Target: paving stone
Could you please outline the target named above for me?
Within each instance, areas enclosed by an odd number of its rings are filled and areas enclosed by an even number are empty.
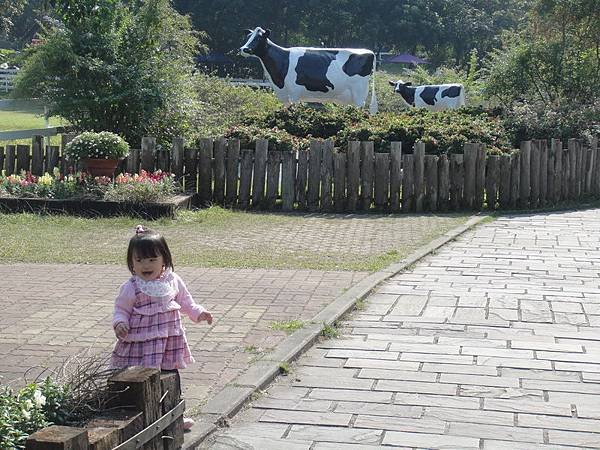
[[[581,345],[573,344],[552,343],[535,341],[519,340],[511,340],[511,348],[516,349],[521,349],[540,350],[560,352],[569,352],[582,353],[584,348]]]
[[[597,432],[600,431],[600,420],[575,418],[569,417],[559,417],[547,415],[517,414],[517,424],[521,427],[528,427],[563,430],[572,431]]]
[[[537,390],[516,388],[512,388],[471,385],[461,385],[459,391],[459,395],[488,398],[541,398],[543,397],[543,390]]]
[[[431,383],[407,381],[380,380],[376,382],[375,391],[390,391],[408,393],[424,393],[429,394],[452,395],[456,394],[458,386],[451,384]]]
[[[410,432],[419,433],[427,433],[440,434],[444,433],[446,425],[444,421],[434,418],[411,418],[382,416],[358,415],[354,423],[354,428],[367,428],[389,430]]]
[[[414,353],[424,353],[448,355],[459,355],[460,346],[442,345],[434,344],[414,343],[394,342],[389,346],[389,351],[394,351]]]
[[[395,446],[400,445],[407,445],[411,447],[424,448],[434,448],[460,450],[479,450],[479,439],[475,438],[455,436],[440,434],[428,434],[390,431],[385,434],[382,444]]]
[[[335,443],[318,442],[314,445],[313,450],[389,450],[389,447],[385,446],[370,445],[352,444],[346,444],[337,442]],[[394,447],[395,449],[406,450],[413,450],[408,447]]]
[[[480,424],[473,423],[451,422],[449,428],[448,434],[459,436],[468,436],[486,439],[485,438],[537,443],[544,443],[543,430],[531,428],[525,429],[520,429],[513,426],[507,426]]]
[[[301,440],[308,440],[330,442],[352,443],[361,444],[373,444],[378,443],[383,432],[382,430],[375,430],[319,426],[305,425],[293,425],[287,437],[288,439]]]
[[[357,376],[358,378],[396,380],[436,382],[437,374],[429,373],[394,370],[378,369],[362,369]]]
[[[364,358],[371,359],[375,358],[387,360],[397,360],[399,356],[399,352],[379,351],[355,350],[334,349],[329,351],[326,355],[327,358]]]
[[[392,397],[392,393],[388,392],[361,391],[357,390],[339,389],[330,389],[316,388],[311,390],[309,396],[310,398],[319,399],[345,401],[354,401],[378,403],[386,403],[391,401]]]
[[[552,370],[552,363],[547,360],[524,359],[514,358],[507,358],[488,356],[477,356],[477,365],[500,367],[506,367],[532,369],[543,369]]]
[[[504,368],[500,368],[502,376],[518,378],[541,380],[566,381],[581,381],[581,373],[572,371],[558,371],[546,370],[526,369]]]
[[[583,447],[564,446],[554,445],[536,444],[533,447],[531,443],[522,443],[511,441],[500,441],[487,439],[483,439],[483,450],[530,450],[534,449],[545,450],[581,450]]]
[[[287,450],[310,450],[313,441],[302,441],[287,439],[277,439],[253,436],[249,435],[237,436],[226,435],[217,436],[210,445],[210,449],[215,450],[228,450],[245,448],[246,449],[277,450],[284,448]]]
[[[306,376],[304,377],[296,377],[293,382],[293,386],[307,387],[322,388],[343,389],[371,390],[374,382],[375,381],[366,379],[346,378],[333,379],[330,377],[326,378],[318,377],[310,377]]]
[[[507,349],[497,348],[464,346],[461,350],[461,354],[466,355],[488,356],[504,358],[523,358],[532,359],[534,355],[533,356],[533,351],[529,350]]]
[[[447,364],[433,363],[424,363],[421,369],[424,372],[433,372],[451,374],[460,374],[483,375],[495,376],[498,375],[498,370],[496,367],[475,365],[474,364],[468,365]]]
[[[394,395],[394,403],[404,405],[416,405],[425,406],[444,407],[460,409],[480,409],[480,403],[479,399],[466,397],[449,396],[399,392]]]
[[[352,415],[350,414],[337,413],[293,410],[278,410],[266,410],[260,418],[259,422],[269,422],[293,424],[344,426],[348,426]]]
[[[441,363],[458,364],[473,365],[473,357],[466,355],[449,355],[435,354],[413,353],[403,352],[400,357],[400,361],[415,361],[424,362]]]
[[[546,414],[557,415],[571,417],[571,407],[569,403],[557,401],[545,401],[540,397],[539,399],[525,398],[510,399],[488,398],[484,398],[483,409],[490,410],[525,413]]]
[[[434,407],[426,407],[423,417],[428,418],[433,417],[447,422],[456,421],[485,424],[513,426],[514,422],[514,416],[512,413],[504,412],[488,411],[473,409],[463,409],[459,410],[454,408]]]
[[[446,373],[442,373],[439,381],[442,383],[455,383],[461,385],[481,385],[486,386],[509,387],[519,387],[520,383],[518,378],[513,378],[493,376],[477,375],[462,374]]]
[[[600,394],[600,384],[562,381],[542,380],[532,380],[522,379],[522,388],[541,389],[552,391],[574,392],[596,394]]]
[[[420,406],[412,406],[375,403],[345,402],[342,401],[337,404],[334,411],[337,412],[355,414],[379,416],[386,416],[420,418],[423,414],[423,408]]]
[[[333,410],[333,405],[332,401],[311,399],[311,398],[296,400],[282,399],[267,397],[263,397],[252,403],[252,408],[267,409],[278,409],[293,410],[306,411],[325,412]]]
[[[350,358],[345,362],[344,367],[353,368],[389,369],[392,370],[415,371],[419,370],[419,362],[413,361],[381,360],[375,359]]]
[[[579,446],[585,446],[593,448],[600,448],[600,433],[593,433],[575,432],[555,430],[548,430],[548,438],[550,444],[564,444],[568,445],[571,444]]]

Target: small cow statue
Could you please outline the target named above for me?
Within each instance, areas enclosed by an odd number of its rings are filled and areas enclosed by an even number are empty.
[[[438,111],[448,109],[455,109],[465,105],[464,85],[460,84],[427,85],[412,87],[412,82],[405,82],[401,80],[395,81],[390,80],[389,84],[393,86],[396,93],[400,94],[405,103],[411,107],[418,107],[433,111]]]
[[[376,60],[373,52],[366,49],[296,47],[284,48],[274,43],[269,39],[270,31],[257,27],[253,30],[247,30],[249,34],[247,41],[240,49],[241,55],[258,57],[277,97],[286,105],[302,101],[322,103],[329,102],[344,104],[352,104],[363,108],[365,104],[369,88],[369,76],[374,74]],[[377,112],[377,100],[375,94],[373,78],[373,90],[370,107],[371,114]]]

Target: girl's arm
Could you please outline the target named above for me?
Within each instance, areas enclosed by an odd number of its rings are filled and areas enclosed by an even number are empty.
[[[194,301],[185,284],[181,278],[177,274],[173,274],[178,286],[178,293],[176,300],[181,307],[181,311],[187,315],[193,322],[198,322],[202,320],[207,320],[207,316],[211,316],[210,315],[205,308]]]
[[[135,291],[132,283],[128,281],[121,286],[120,291],[115,300],[112,325],[115,329],[119,323],[123,323],[128,326],[131,313],[136,300]]]

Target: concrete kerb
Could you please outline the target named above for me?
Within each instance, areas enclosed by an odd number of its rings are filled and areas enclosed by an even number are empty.
[[[189,433],[185,434],[184,450],[194,449],[220,426],[225,426],[228,422],[252,397],[254,393],[267,387],[281,372],[281,364],[292,362],[305,352],[318,338],[325,325],[331,325],[352,309],[356,302],[365,299],[377,285],[400,272],[482,222],[493,216],[484,212],[472,217],[464,224],[453,229],[418,249],[402,260],[368,276],[338,297],[318,314],[304,327],[296,331],[279,344],[274,351],[264,356],[215,396],[202,408],[196,424]]]

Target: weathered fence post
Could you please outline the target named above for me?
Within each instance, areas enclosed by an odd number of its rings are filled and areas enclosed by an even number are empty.
[[[500,176],[498,190],[499,190],[498,197],[499,205],[500,209],[506,209],[510,206],[511,183],[511,158],[510,154],[504,154],[499,157],[500,165]]]
[[[439,176],[438,191],[438,203],[440,211],[447,211],[449,203],[450,183],[450,167],[449,160],[447,154],[441,154],[438,160],[438,172]]]
[[[268,210],[273,210],[277,200],[279,188],[280,167],[281,159],[281,152],[277,150],[272,150],[268,152],[267,161],[267,169],[265,205]]]
[[[298,151],[298,160],[296,184],[295,191],[296,189],[296,199],[298,206],[298,210],[305,210],[307,207],[307,191],[308,169],[309,153],[307,149],[302,149]]]
[[[15,167],[15,159],[16,149],[15,145],[7,145],[6,147],[5,166],[6,175],[11,175],[14,173]]]
[[[425,183],[425,201],[426,209],[433,212],[437,211],[438,189],[438,166],[437,157],[434,155],[424,155]]]
[[[498,187],[500,176],[499,174],[500,170],[500,157],[495,155],[490,155],[487,157],[486,170],[486,198],[487,208],[495,211],[498,194]]]
[[[450,157],[450,206],[451,210],[456,211],[460,209],[463,205],[463,189],[465,184],[464,177],[464,154],[451,154]]]
[[[225,162],[227,147],[227,140],[224,138],[220,138],[215,141],[213,150],[214,154],[213,179],[214,184],[213,191],[213,201],[220,205],[224,205],[225,185]]]
[[[591,179],[591,187],[593,195],[597,197],[600,195],[600,155],[598,149],[598,137],[593,137],[591,144],[591,148],[593,165]]]
[[[290,151],[282,152],[282,180],[281,185],[282,207],[282,211],[292,211],[294,204],[296,169],[296,165],[295,152]]]
[[[154,172],[155,168],[156,146],[156,139],[153,137],[142,137],[141,148],[141,169],[150,172]]]
[[[4,170],[5,152],[4,147],[0,146],[0,173]]]
[[[562,193],[564,181],[563,178],[563,157],[562,144],[560,140],[556,139],[552,139],[551,144],[551,150],[554,155],[554,185],[553,200],[555,204],[556,204],[562,200]]]
[[[269,151],[269,141],[266,139],[256,139],[253,174],[252,199],[252,208],[259,208],[263,206],[264,193],[265,189],[266,168],[268,151]]]
[[[359,192],[360,178],[360,142],[356,141],[348,141],[347,158],[347,209],[353,212],[357,210]]]
[[[568,149],[569,155],[568,159],[569,163],[569,199],[574,200],[578,198],[578,185],[577,172],[578,167],[577,163],[578,159],[578,147],[576,139],[568,139]]]
[[[333,140],[329,139],[324,141],[322,147],[322,159],[320,175],[321,175],[321,209],[324,211],[329,212],[333,211],[332,182],[333,184],[333,157],[334,145]]]
[[[171,172],[174,174],[177,181],[181,181],[183,175],[184,153],[184,139],[181,137],[174,137],[172,141],[172,149],[171,168]]]
[[[17,159],[16,172],[19,173],[24,170],[25,171],[30,171],[30,146],[18,144],[16,148],[17,150]]]
[[[32,155],[31,168],[31,173],[38,176],[43,175],[44,171],[43,160],[44,140],[44,136],[32,136],[32,144],[31,151]]]
[[[464,204],[466,208],[471,209],[475,208],[476,184],[477,177],[476,173],[477,167],[478,145],[471,143],[466,143],[464,146]]]
[[[336,212],[343,212],[346,207],[346,163],[347,157],[346,153],[340,152],[336,152],[334,155],[334,207]]]
[[[403,159],[402,193],[401,206],[402,212],[411,212],[414,208],[414,154],[404,154]]]
[[[70,427],[53,425],[53,426],[45,428],[34,433],[27,438],[26,445],[26,450],[85,450],[89,449],[88,433],[85,429]]]
[[[178,405],[181,399],[180,377],[178,371],[169,371],[160,373],[160,379],[162,399],[162,415],[166,414]],[[181,415],[168,427],[162,433],[163,436],[167,436],[171,439],[163,439],[164,450],[173,450],[181,448],[184,440],[183,415]]]
[[[545,206],[547,202],[548,194],[548,145],[547,140],[539,140],[540,162],[540,191],[539,200],[541,206]]]
[[[239,196],[239,207],[244,209],[248,208],[250,200],[250,195],[252,175],[253,157],[254,151],[250,149],[243,149],[241,152],[241,166],[240,173]]]
[[[415,212],[423,212],[424,194],[424,167],[425,145],[423,142],[416,142],[414,146],[414,186],[415,208]]]
[[[361,180],[360,209],[365,211],[369,211],[373,198],[373,188],[374,166],[374,146],[373,142],[367,141],[363,141],[361,144],[361,170],[360,174]]]
[[[374,190],[374,198],[375,208],[379,211],[383,211],[387,209],[388,205],[390,174],[390,155],[387,153],[375,153],[375,167]]]
[[[476,144],[477,149],[476,168],[476,182],[475,191],[474,208],[478,210],[482,209],[484,200],[484,194],[486,182],[486,164],[487,152],[485,146],[482,144]]]
[[[307,207],[310,212],[314,212],[319,210],[320,185],[321,177],[320,170],[321,172],[322,150],[322,142],[318,140],[311,140],[310,145],[310,149],[308,165],[308,182],[307,203]]]
[[[540,195],[540,140],[534,140],[531,142],[530,159],[530,183],[531,187],[529,201],[530,199],[530,207],[534,209],[538,207],[539,203]]]
[[[525,141],[520,143],[520,182],[519,201],[518,206],[522,208],[526,208],[529,206],[530,190],[531,187],[530,182],[530,165],[531,143],[530,141]]]
[[[47,145],[45,151],[45,171],[51,174],[55,168],[59,168],[59,146]]]
[[[226,182],[225,204],[231,207],[237,205],[238,195],[238,186],[239,166],[240,144],[239,139],[230,139],[227,144]]]
[[[510,208],[513,209],[517,208],[520,202],[520,176],[521,170],[520,166],[521,162],[520,154],[514,151],[511,155],[511,178],[510,201]]]
[[[402,180],[402,146],[401,142],[391,142],[390,157],[390,208],[391,212],[398,212],[400,209],[400,192]]]
[[[212,201],[213,195],[213,172],[212,165],[214,145],[214,141],[209,138],[202,138],[199,143],[199,147],[198,151],[188,150],[189,159],[185,159],[186,171],[188,162],[193,165],[193,174],[198,173],[198,189],[195,183],[193,187],[194,192],[198,191],[198,199],[201,205],[207,205]],[[195,174],[194,179],[195,182]]]
[[[547,185],[546,202],[549,204],[554,204],[555,202],[554,197],[556,177],[555,176],[555,156],[554,151],[551,146],[548,146],[548,142],[546,142],[547,156]]]

